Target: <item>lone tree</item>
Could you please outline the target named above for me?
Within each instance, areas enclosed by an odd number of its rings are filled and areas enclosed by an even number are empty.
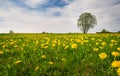
[[[95,25],[97,25],[97,21],[95,16],[90,13],[86,12],[82,14],[81,14],[78,20],[78,27],[82,32],[83,30],[84,35],[85,34],[88,32],[89,28],[94,28]]]
[[[9,34],[13,34],[14,33],[12,29],[11,31],[10,29]]]

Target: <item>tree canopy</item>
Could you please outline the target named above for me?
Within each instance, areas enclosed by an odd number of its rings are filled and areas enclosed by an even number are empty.
[[[97,21],[95,16],[90,13],[86,12],[84,13],[83,13],[79,16],[78,23],[78,27],[84,34],[88,32],[89,28],[94,28],[95,25],[97,25]]]

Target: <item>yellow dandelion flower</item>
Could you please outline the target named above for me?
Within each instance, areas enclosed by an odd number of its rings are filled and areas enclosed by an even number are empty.
[[[88,40],[84,40],[84,42],[88,43],[90,41]]]
[[[80,40],[75,41],[78,43],[79,43],[82,41]]]
[[[17,64],[23,62],[20,60],[18,60],[14,63]]]
[[[96,38],[92,38],[90,39],[94,41],[95,39]]]
[[[57,46],[55,45],[57,44],[52,44],[53,47]]]
[[[100,44],[98,43],[97,41],[96,45]]]
[[[115,67],[120,67],[120,61],[113,61],[111,65],[112,67],[117,68]]]
[[[77,48],[77,44],[73,44],[72,43],[71,48],[75,49],[73,48]]]
[[[0,54],[3,54],[5,52],[1,51],[0,50]]]
[[[118,47],[117,50],[120,51],[120,47]]]
[[[114,45],[112,44],[108,45],[111,47]]]
[[[100,53],[99,56],[101,59],[105,59],[107,56],[107,54],[103,52],[104,53]]]
[[[96,48],[93,48],[94,51],[98,51],[100,49]]]
[[[63,48],[66,49],[70,46],[67,45]]]
[[[36,66],[34,71],[37,71],[39,68],[39,66]]]
[[[113,56],[120,56],[120,53],[119,52],[115,52],[115,51],[111,53]]]
[[[103,47],[101,46],[98,48],[103,49]]]
[[[43,54],[41,57],[44,59],[47,57]]]
[[[117,72],[118,76],[120,76],[120,66],[117,70]]]
[[[103,42],[101,43],[103,47],[104,46],[106,45],[106,42]]]
[[[66,59],[64,58],[62,58],[61,61],[66,61]]]
[[[48,63],[51,65],[55,64],[51,61]]]
[[[112,43],[116,42],[116,40],[111,40]]]

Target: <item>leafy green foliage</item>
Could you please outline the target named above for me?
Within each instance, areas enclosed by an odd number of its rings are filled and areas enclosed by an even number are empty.
[[[84,12],[86,13],[81,14],[78,20],[78,28],[82,31],[83,31],[84,34],[88,32],[89,28],[93,28],[97,23],[96,17],[90,13]]]

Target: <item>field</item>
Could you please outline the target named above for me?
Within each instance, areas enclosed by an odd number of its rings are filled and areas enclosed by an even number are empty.
[[[120,76],[120,34],[84,34],[86,35],[80,34],[11,34],[5,35],[1,34],[0,37],[0,76]]]

